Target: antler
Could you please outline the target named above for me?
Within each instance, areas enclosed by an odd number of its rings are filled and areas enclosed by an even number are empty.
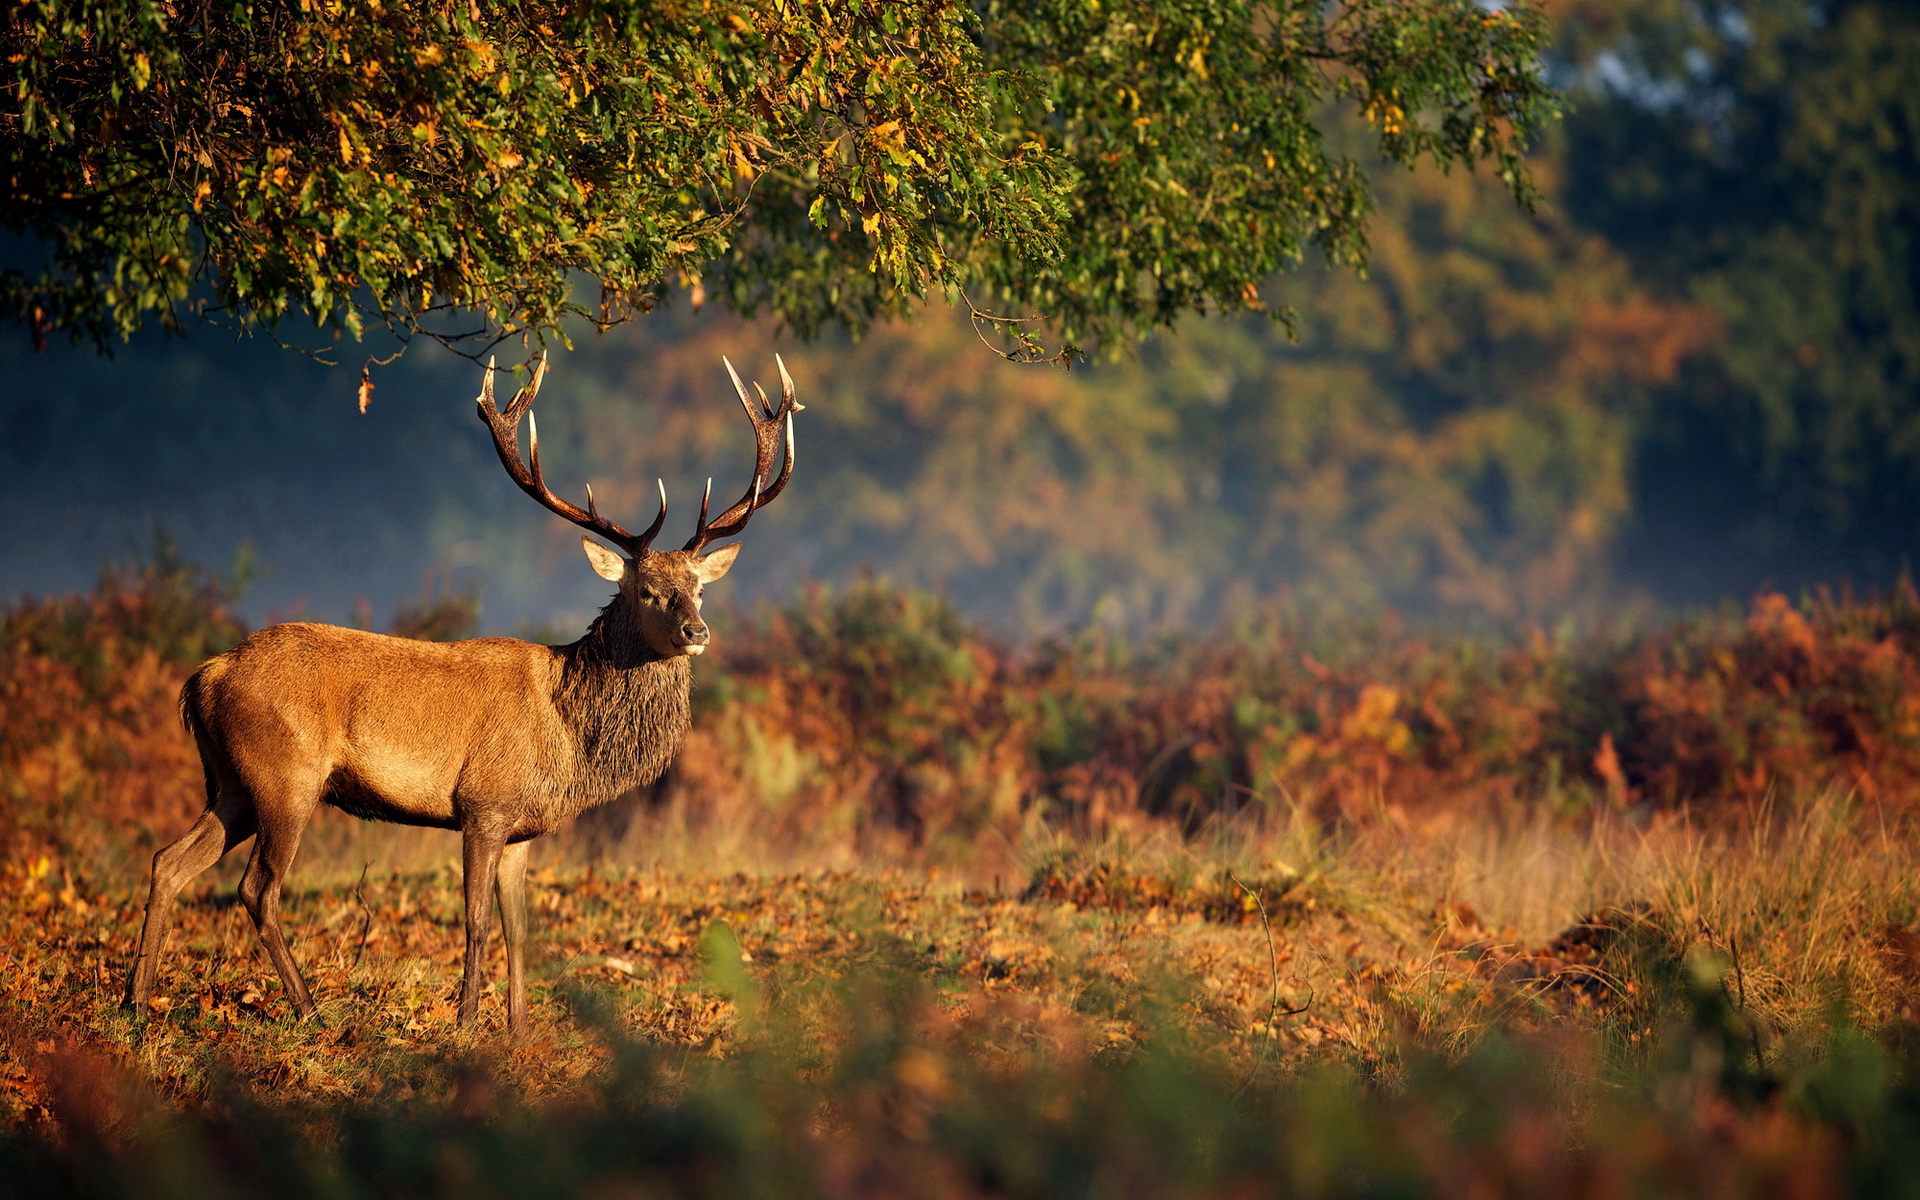
[[[660,511],[649,527],[637,536],[598,514],[590,484],[586,487],[587,506],[585,510],[555,495],[544,483],[541,471],[536,423],[531,411],[549,363],[543,354],[529,383],[519,390],[503,412],[496,407],[493,388],[494,364],[490,358],[481,393],[477,398],[479,414],[489,427],[502,465],[520,489],[559,516],[619,546],[635,559],[644,554],[664,524],[667,508],[664,484],[660,484]],[[527,460],[522,462],[516,434],[521,416],[527,417],[530,444]]]
[[[707,515],[712,485],[709,481],[694,534],[682,549],[695,552],[714,540],[736,535],[745,527],[753,512],[775,499],[788,483],[795,461],[792,414],[805,409],[795,398],[794,384],[778,354],[776,360],[784,391],[777,408],[757,383],[758,403],[750,396],[730,361],[722,359],[756,435],[756,462],[751,487],[739,501],[709,521]],[[769,482],[769,476],[784,428],[785,456],[779,474]]]
[[[536,423],[531,410],[547,370],[548,360],[542,355],[528,384],[518,390],[503,412],[496,405],[493,388],[494,362],[490,359],[478,400],[479,414],[489,427],[502,465],[520,489],[554,513],[622,548],[634,559],[646,553],[663,526],[668,509],[664,483],[659,483],[660,509],[645,532],[636,536],[598,513],[590,484],[586,487],[587,509],[581,508],[555,495],[545,484],[541,471]],[[756,461],[752,485],[740,501],[708,521],[711,486],[709,479],[695,531],[682,550],[697,551],[714,540],[739,534],[755,511],[775,499],[788,483],[796,459],[791,414],[805,409],[795,398],[794,384],[779,356],[775,356],[784,391],[777,407],[756,382],[757,405],[730,362],[722,359],[756,435]],[[522,416],[527,418],[530,451],[523,462],[516,433]],[[778,476],[767,482],[784,430],[785,456]]]

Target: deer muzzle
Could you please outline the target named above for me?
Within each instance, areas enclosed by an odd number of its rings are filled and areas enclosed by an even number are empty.
[[[710,631],[704,622],[697,621],[683,624],[679,632],[678,643],[683,652],[689,655],[697,655],[703,653],[711,639]]]

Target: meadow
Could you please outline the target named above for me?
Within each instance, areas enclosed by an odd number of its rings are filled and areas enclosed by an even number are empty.
[[[1920,602],[1907,587],[1879,600],[1775,597],[1638,630],[1465,634],[1277,608],[1200,636],[1002,644],[934,598],[872,582],[715,619],[720,644],[699,675],[695,739],[669,778],[549,840],[535,856],[533,1027],[510,1040],[497,994],[471,1032],[453,1027],[460,915],[454,838],[321,816],[296,867],[286,918],[322,1019],[296,1025],[234,892],[243,850],[190,890],[150,1009],[119,1008],[151,852],[186,827],[200,802],[198,767],[174,706],[185,673],[242,634],[225,583],[163,554],[76,597],[18,601],[0,619],[0,1168],[12,1195],[515,1195],[1355,1196],[1894,1195],[1913,1190],[1920,1131],[1920,828]],[[442,596],[395,615],[397,632],[448,637],[472,624],[471,606]]]

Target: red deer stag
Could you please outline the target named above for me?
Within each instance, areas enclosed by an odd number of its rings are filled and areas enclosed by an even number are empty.
[[[753,481],[741,500],[708,521],[709,484],[693,536],[678,551],[650,549],[667,515],[664,483],[657,517],[637,536],[599,514],[589,486],[585,510],[553,494],[543,480],[532,407],[545,373],[544,359],[503,412],[494,405],[492,363],[477,401],[503,466],[516,484],[543,506],[624,551],[622,555],[582,537],[589,563],[619,590],[578,642],[553,648],[501,637],[435,644],[310,623],[266,627],[201,667],[182,688],[181,714],[197,745],[205,775],[207,810],[182,838],[157,853],[138,953],[124,999],[136,1011],[147,1007],[174,903],[183,886],[251,835],[257,840],[238,890],[299,1017],[316,1009],[283,935],[279,915],[281,889],[309,819],[322,802],[367,819],[461,831],[467,933],[459,1022],[468,1025],[477,1015],[495,890],[507,945],[509,1028],[524,1025],[525,874],[530,842],[582,811],[656,779],[679,751],[690,724],[690,660],[711,644],[701,611],[703,585],[723,577],[738,555],[738,542],[701,555],[708,543],[740,533],[753,513],[782,492],[794,466],[792,414],[801,409],[783,362],[781,402],[753,398],[726,364],[758,443]],[[522,460],[517,426],[527,416],[530,453]],[[785,457],[777,476],[770,476],[784,433]]]

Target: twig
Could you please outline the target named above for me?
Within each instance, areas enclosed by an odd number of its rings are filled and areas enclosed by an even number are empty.
[[[1758,1068],[1764,1072],[1766,1068],[1765,1050],[1761,1023],[1748,1006],[1744,967],[1736,933],[1725,938],[1725,946],[1733,973],[1735,985],[1734,998],[1739,1019],[1745,1024]],[[1705,918],[1697,918],[1698,927],[1712,945],[1718,946],[1722,943],[1718,932]]]
[[[348,970],[349,976],[356,970],[368,943],[373,917],[371,910],[365,899],[363,889],[371,863],[369,859],[363,866],[363,871],[354,889],[354,895],[363,910],[363,926],[357,949]]]
[[[1275,1035],[1275,1023],[1280,1017],[1300,1015],[1312,1004],[1314,997],[1310,994],[1307,1002],[1299,1006],[1283,1008],[1281,1001],[1281,981],[1277,951],[1267,910],[1259,895],[1231,871],[1227,871],[1229,879],[1252,899],[1260,916],[1269,952],[1272,987],[1270,1008],[1266,1024],[1267,1034],[1246,1079],[1238,1090],[1244,1092],[1251,1084],[1264,1064]]]
[[[963,289],[957,289],[968,310],[970,321],[979,340],[992,352],[1008,361],[1024,365],[1048,364],[1070,368],[1076,355],[1084,361],[1086,355],[1071,343],[1063,344],[1058,352],[1049,355],[1036,337],[1020,326],[1039,323],[1044,319],[1040,316],[1018,317],[1005,317],[992,314],[978,308]],[[1003,328],[1013,336],[1020,346],[1015,352],[1000,348],[988,339],[983,323]]]
[[[1753,1045],[1757,1065],[1763,1073],[1767,1068],[1761,1023],[1748,1006],[1744,969],[1737,934],[1729,936],[1728,944],[1735,976],[1739,1007],[1742,1016],[1747,1025]]]

